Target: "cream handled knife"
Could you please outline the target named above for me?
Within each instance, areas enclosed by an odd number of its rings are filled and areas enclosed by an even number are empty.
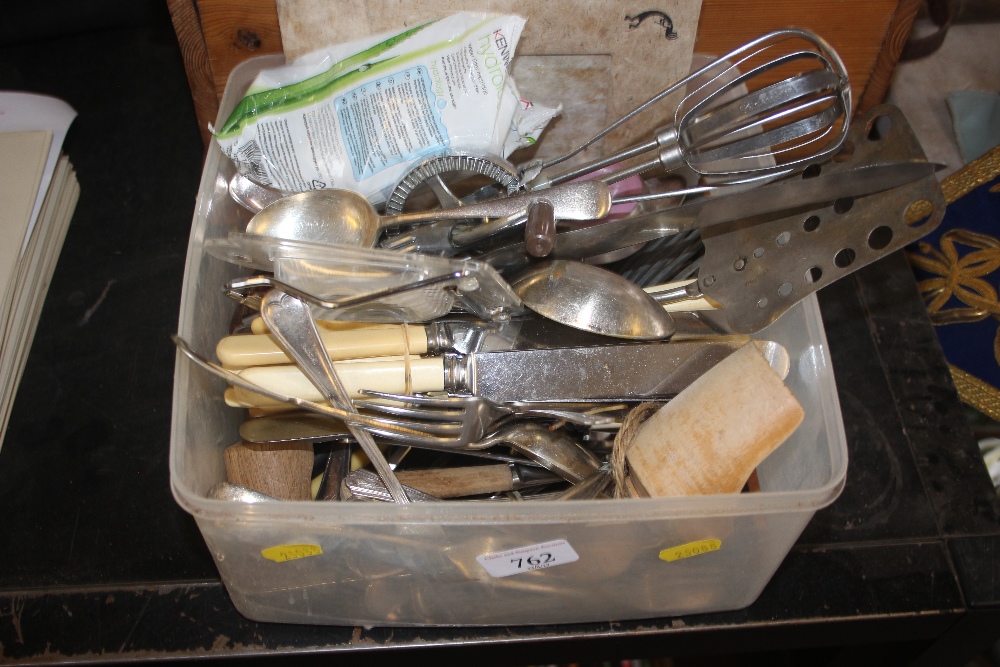
[[[436,321],[431,323],[402,325],[380,324],[360,327],[328,329],[321,326],[319,332],[328,353],[334,361],[402,355],[436,354],[448,350],[463,353],[556,347],[603,345],[608,339],[599,335],[575,330],[538,317],[531,317],[502,322],[477,322],[461,320]],[[254,333],[225,336],[217,343],[216,354],[223,366],[231,369],[291,363],[290,359],[269,333]],[[675,338],[711,335],[715,332],[692,314],[675,312],[711,309],[707,301],[691,299],[677,302],[664,307],[674,312],[678,328]],[[654,293],[675,288],[689,281],[682,281],[645,288],[647,292]]]
[[[372,327],[337,330],[319,328],[320,336],[333,361],[361,358],[369,358],[409,354],[416,356],[428,353],[428,341],[432,339],[428,327],[418,325],[398,326],[377,325]],[[232,335],[223,337],[216,346],[216,355],[224,367],[237,368],[292,363],[290,359],[270,333]]]
[[[637,343],[553,349],[516,350],[400,360],[338,363],[336,368],[352,397],[362,399],[361,389],[394,393],[446,391],[480,396],[497,402],[533,401],[613,400],[628,397],[669,397],[675,395],[705,372],[750,341],[747,337],[734,336],[698,341]],[[295,365],[248,367],[239,376],[267,389],[309,400],[319,400],[316,391]],[[788,353],[778,342],[756,341],[774,367],[784,376],[788,367]],[[254,393],[237,388],[234,395],[246,408],[265,404]]]

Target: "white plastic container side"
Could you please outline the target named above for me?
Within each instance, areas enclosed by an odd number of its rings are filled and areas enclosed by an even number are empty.
[[[686,498],[517,503],[436,503],[399,506],[388,503],[286,502],[251,505],[205,498],[211,486],[225,479],[223,449],[236,442],[243,411],[223,405],[224,383],[177,356],[170,456],[172,490],[178,503],[195,517],[237,610],[257,621],[358,625],[502,625],[622,620],[737,609],[753,603],[817,509],[831,503],[843,488],[847,463],[846,441],[824,331],[815,298],[811,296],[759,335],[785,344],[793,363],[786,383],[805,408],[805,422],[758,470],[761,492]],[[214,145],[207,157],[190,239],[178,331],[200,353],[211,355],[219,338],[227,333],[234,304],[222,294],[222,285],[241,269],[203,253],[203,242],[242,228],[249,215],[229,198],[226,186],[234,168]],[[523,552],[519,574],[492,576],[476,557],[562,540],[578,558],[571,560],[565,546],[555,547],[558,565],[529,571]],[[282,61],[272,56],[246,61],[232,72],[219,116],[225,118],[258,70]],[[707,540],[715,541],[691,550],[699,554],[669,562],[660,556],[664,550]],[[306,556],[282,561],[264,557],[262,550],[291,545],[278,554]],[[517,554],[492,560],[516,571]],[[535,554],[534,564],[547,558]]]

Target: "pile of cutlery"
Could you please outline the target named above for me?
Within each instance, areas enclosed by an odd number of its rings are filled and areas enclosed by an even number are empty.
[[[226,404],[248,412],[237,445],[227,451],[228,481],[212,490],[212,497],[252,503],[291,499],[285,488],[323,500],[396,502],[569,500],[611,497],[614,474],[610,460],[623,419],[639,403],[665,404],[737,351],[755,345],[780,378],[788,371],[788,351],[760,334],[794,305],[818,289],[928,234],[943,217],[944,201],[935,173],[899,109],[884,104],[853,117],[849,81],[839,57],[822,39],[806,31],[789,29],[766,34],[694,72],[562,157],[519,167],[520,192],[479,185],[458,198],[456,184],[437,176],[426,185],[439,195],[440,209],[377,212],[353,194],[330,189],[285,196],[236,175],[229,185],[234,199],[254,212],[245,230],[209,244],[209,253],[251,268],[254,274],[223,286],[247,317],[218,343],[213,363],[174,337],[186,357],[227,382]],[[697,80],[663,128],[647,141],[587,163],[556,169],[624,123]],[[649,194],[615,196],[614,183],[640,175]],[[248,479],[268,465],[270,481],[296,476],[285,485]],[[612,205],[630,204],[630,214],[608,218]],[[665,189],[669,177],[679,175],[689,186]],[[296,461],[264,453],[297,450]]]

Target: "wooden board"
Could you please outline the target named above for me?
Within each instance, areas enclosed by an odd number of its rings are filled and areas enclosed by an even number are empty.
[[[722,53],[766,31],[790,25],[809,28],[826,38],[838,51],[845,62],[852,82],[856,110],[868,109],[882,101],[919,5],[918,0],[843,0],[836,2],[789,0],[769,0],[751,3],[740,0],[704,0],[694,48],[696,53]],[[229,73],[239,62],[254,56],[284,52],[275,0],[167,0],[184,56],[200,123],[203,128],[213,119]]]
[[[499,0],[409,0],[406,4],[393,0],[276,0],[284,53],[291,60],[331,45],[355,41],[361,36],[391,33],[461,10],[495,13],[514,13],[527,19],[516,47],[512,74],[522,98],[550,107],[563,104],[563,113],[548,127],[536,157],[548,158],[563,154],[689,73],[700,13],[701,0],[658,0],[657,13],[643,12],[650,7],[620,0],[526,0],[515,7]],[[603,147],[594,147],[592,158],[647,138],[663,122],[662,117],[676,106],[682,96],[680,92],[660,105],[661,114],[643,114],[605,139]],[[587,104],[569,108],[567,104],[587,99]]]

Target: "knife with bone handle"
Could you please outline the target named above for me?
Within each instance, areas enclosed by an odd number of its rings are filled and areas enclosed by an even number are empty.
[[[319,332],[328,353],[334,361],[410,355],[438,354],[449,351],[464,353],[579,346],[592,346],[608,344],[607,337],[569,327],[541,317],[529,316],[504,322],[483,322],[457,318],[421,324],[392,325],[376,324],[366,327],[329,329],[319,326]],[[292,363],[290,358],[268,332],[224,336],[216,346],[216,355],[224,367],[232,369]],[[678,330],[672,338],[676,340],[717,335],[721,331],[706,319],[706,313],[676,312],[679,308],[712,309],[705,301],[679,301],[668,306]],[[645,288],[651,294],[676,288],[687,282],[683,281]]]
[[[675,395],[716,364],[751,341],[748,337],[732,336],[705,340],[674,342],[651,342],[568,348],[505,351],[387,361],[341,362],[335,365],[352,398],[362,398],[361,390],[383,391],[389,393],[421,393],[443,391],[481,396],[499,403],[514,401],[581,401],[620,400],[624,397],[645,398],[669,397]],[[239,373],[240,377],[266,389],[306,400],[319,400],[316,390],[296,365],[247,367]],[[787,350],[775,341],[755,341],[778,372],[785,375],[789,362]],[[266,405],[266,399],[238,387],[232,394],[242,407]]]

